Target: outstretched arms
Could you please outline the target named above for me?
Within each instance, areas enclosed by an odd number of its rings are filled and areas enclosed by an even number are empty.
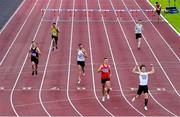
[[[137,65],[133,68],[132,72],[136,74],[140,74],[140,70],[139,65]]]
[[[148,74],[153,74],[155,71],[153,64],[151,64],[151,71],[148,72]]]

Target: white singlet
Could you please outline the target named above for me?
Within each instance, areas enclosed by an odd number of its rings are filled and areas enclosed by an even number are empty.
[[[138,32],[138,34],[142,33],[142,24],[136,24],[135,27],[135,33],[137,34]]]
[[[77,61],[85,61],[85,56],[82,50],[78,49],[77,57]]]
[[[138,85],[144,86],[148,84],[148,73],[146,72],[143,73],[142,71],[139,76],[140,84]]]

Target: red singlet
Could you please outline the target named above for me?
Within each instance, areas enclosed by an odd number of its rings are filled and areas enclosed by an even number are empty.
[[[110,73],[111,73],[110,69],[110,65],[104,65],[104,63],[101,67],[101,79],[111,78],[110,77]]]

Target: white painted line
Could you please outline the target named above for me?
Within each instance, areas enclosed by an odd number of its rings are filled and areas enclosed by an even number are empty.
[[[179,37],[180,35],[180,33],[169,23],[165,17],[161,14],[161,17],[165,20],[163,21],[167,21],[166,22],[172,29]],[[149,0],[145,0],[149,3],[150,7],[151,5],[153,9],[154,8],[155,10],[155,7],[151,4]]]
[[[0,90],[4,90],[4,87],[0,87]]]
[[[162,91],[166,91],[166,88],[162,88]]]
[[[156,87],[157,91],[161,91],[161,88],[157,88]]]
[[[87,22],[88,32],[89,45],[90,51],[90,59],[92,64],[91,65],[92,72],[90,73],[92,73],[93,87],[93,91],[96,99],[100,105],[109,115],[114,116],[109,110],[105,107],[104,106],[99,100],[96,93],[95,78],[94,68],[93,65],[94,65],[93,58],[92,48],[91,37],[91,33],[89,21],[89,14],[90,13],[86,12],[87,16],[86,14],[87,18]],[[88,5],[87,0],[86,1],[86,10],[88,10]]]
[[[24,67],[26,62],[28,58],[29,52],[27,52],[26,56],[20,70],[15,82],[11,91],[10,98],[10,100],[11,106],[15,114],[15,115],[19,117],[19,115],[15,108],[13,101],[13,94],[17,84],[19,80]],[[43,14],[43,15],[40,22],[38,27],[34,36],[33,41],[36,39],[37,35],[42,23],[43,17],[44,19],[45,14]],[[46,7],[47,9],[50,3],[50,0],[49,0]],[[38,0],[36,2],[37,5]],[[31,49],[31,46],[30,47]]]
[[[27,87],[28,90],[31,90],[33,88],[31,87]]]
[[[68,68],[68,72],[67,87],[67,92],[66,92],[68,100],[70,104],[73,108],[79,115],[79,116],[83,117],[83,116],[76,108],[73,104],[70,98],[69,93],[70,78],[71,68],[71,63],[72,49],[73,34],[74,28],[74,15],[75,15],[74,11],[72,11],[72,15],[71,30],[71,34],[69,35],[71,35],[70,39],[70,43],[69,56]],[[75,9],[75,0],[73,0],[73,9]]]
[[[110,50],[112,58],[114,65],[115,70],[117,78],[121,92],[121,93],[128,104],[138,113],[143,116],[145,116],[145,115],[131,104],[124,94],[121,84],[119,74],[117,70],[116,64],[113,53],[112,48],[111,46],[109,37],[107,31],[105,23],[104,22],[104,26],[106,30],[105,30],[107,37],[108,43]],[[118,22],[124,36],[126,40],[131,53],[132,53],[132,55],[134,59],[135,60],[136,60],[129,43],[127,39],[127,37],[124,31],[120,22],[119,18],[117,17]],[[112,1],[113,0],[109,0],[111,5],[113,9],[114,10],[115,9],[113,4]],[[114,12],[116,16],[118,16],[116,12],[114,11]]]
[[[42,98],[42,89],[45,78],[47,71],[48,64],[50,57],[51,52],[52,50],[53,40],[51,40],[51,41],[48,53],[47,59],[45,65],[44,71],[42,79],[40,86],[39,95],[39,99],[42,106],[45,111],[48,115],[50,117],[51,117],[51,115],[48,111],[43,103]],[[61,0],[59,7],[60,9],[62,6],[63,0]],[[57,17],[56,21],[56,25],[58,23],[59,17]],[[55,90],[57,90],[57,87],[54,87]],[[60,11],[59,12],[60,14]]]
[[[15,42],[18,38],[19,35],[27,22],[29,18],[32,13],[32,12],[37,4],[37,2],[35,2],[29,13],[24,22],[20,28],[20,29],[16,35],[14,39],[10,45],[8,49],[0,62],[0,67],[2,65],[8,54]],[[24,1],[25,1],[26,0],[24,0]]]
[[[173,84],[166,72],[162,66],[159,60],[155,54],[152,48],[149,44],[147,40],[144,36],[143,34],[143,37],[151,52],[158,63],[162,70],[167,79],[171,85],[174,90],[175,90],[176,94],[180,97],[180,94],[179,93]],[[141,8],[140,7],[135,0],[134,1],[141,10]],[[135,19],[134,22],[135,24]],[[143,13],[144,13],[144,12],[143,11]],[[130,15],[131,15],[131,14],[130,13]],[[132,18],[133,18],[133,17],[132,16]],[[157,30],[157,29],[156,28],[156,30]]]
[[[163,40],[166,45],[171,51],[177,59],[180,64],[180,58],[179,57],[169,44],[167,42],[158,30],[154,25],[152,22],[149,22],[153,27],[161,38]],[[149,20],[150,20],[146,14],[142,11],[143,15]],[[141,9],[141,8],[137,2],[136,1],[137,6]],[[177,39],[177,41],[178,41],[178,40]]]
[[[0,34],[5,30],[7,26],[10,22],[11,20],[12,22],[12,20],[17,13],[24,4],[26,0],[23,0],[19,6],[10,18],[3,27],[0,31]]]
[[[170,111],[157,101],[152,95],[150,91],[149,92],[150,95],[156,103],[161,107],[168,112],[173,115],[176,115]],[[134,23],[135,25],[136,23],[133,17],[130,12],[128,12],[132,19],[133,19]],[[137,66],[138,63],[135,57],[134,60]],[[122,0],[123,3],[126,8],[127,8],[126,3],[125,5],[124,0]],[[145,37],[143,35],[145,42],[146,40],[147,45],[149,45],[148,42],[147,42]],[[135,56],[133,52],[132,51],[133,56]],[[152,48],[148,46],[150,49]],[[130,47],[131,49],[131,46]]]

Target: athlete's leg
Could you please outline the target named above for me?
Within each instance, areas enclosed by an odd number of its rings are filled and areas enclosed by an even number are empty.
[[[52,44],[52,51],[54,51],[55,45],[55,39],[53,37],[52,40],[53,41]]]
[[[147,106],[148,102],[148,93],[146,93],[144,94],[145,102],[144,101],[145,106],[144,109],[147,110],[148,110]]]
[[[103,94],[102,101],[104,102],[105,101],[106,89],[105,83],[102,83],[102,96]]]
[[[78,84],[80,84],[81,80],[82,72],[82,68],[79,64],[78,67]]]
[[[33,76],[36,68],[35,63],[36,62],[32,61],[32,74]]]
[[[138,43],[138,49],[140,49],[141,42],[141,38],[139,38],[137,39]]]
[[[139,86],[136,96],[132,98],[132,102],[133,102],[138,98],[139,98],[142,93],[143,90],[142,90],[140,86]]]
[[[106,81],[107,93],[108,95],[110,92],[111,86],[111,82],[110,81]]]
[[[36,76],[38,74],[38,70],[37,72],[38,67],[38,63],[36,63],[35,66],[35,70]]]
[[[111,86],[111,82],[110,81],[106,81],[106,85],[107,89],[106,94],[107,92],[107,99],[110,99],[110,95],[108,94],[110,94]]]
[[[57,47],[58,41],[58,37],[56,37],[55,42],[56,49],[58,49],[58,45]]]

